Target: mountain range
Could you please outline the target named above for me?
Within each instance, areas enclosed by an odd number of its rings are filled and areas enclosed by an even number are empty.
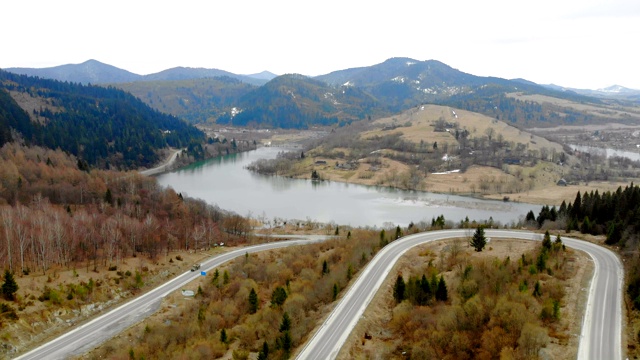
[[[121,83],[144,81],[157,81],[180,80],[207,78],[226,76],[237,79],[250,84],[258,86],[264,84],[268,81],[277,76],[267,71],[251,75],[239,75],[227,71],[216,69],[177,67],[146,75],[139,75],[92,59],[79,64],[70,64],[45,68],[8,68],[3,70],[10,72],[23,75],[34,76],[62,81],[75,82],[85,84],[98,84]]]
[[[275,75],[269,72],[247,75],[238,75],[223,70],[178,67],[148,75],[139,75],[93,60],[77,65],[66,65],[44,69],[6,69],[10,71],[73,82],[110,85],[129,92],[157,110],[177,116],[194,123],[204,122],[265,127],[306,128],[317,125],[344,124],[355,120],[392,114],[426,103],[442,104],[477,112],[523,126],[550,126],[558,124],[581,124],[611,121],[635,121],[640,115],[630,110],[631,116],[620,119],[608,117],[609,109],[598,112],[586,112],[567,107],[557,102],[532,99],[532,95],[567,100],[574,103],[588,103],[598,107],[635,106],[640,99],[640,92],[617,86],[599,90],[584,90],[565,88],[553,85],[540,85],[524,79],[507,79],[477,76],[460,71],[436,60],[420,61],[408,58],[391,58],[379,64],[336,71],[313,78],[296,74]]]

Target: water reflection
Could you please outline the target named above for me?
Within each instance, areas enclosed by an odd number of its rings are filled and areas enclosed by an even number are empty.
[[[607,158],[618,157],[622,157],[627,158],[634,161],[640,161],[640,153],[630,152],[631,151],[618,150],[610,148],[601,148],[589,146],[577,145],[570,145],[572,150],[576,150],[582,152],[586,152],[595,155],[599,156],[603,156]]]
[[[387,187],[358,185],[336,182],[293,179],[255,174],[244,168],[250,163],[261,158],[275,158],[280,148],[261,148],[254,151],[224,156],[195,164],[174,172],[158,176],[159,183],[164,186],[170,186],[178,191],[241,214],[264,214],[269,218],[277,217],[288,219],[311,219],[323,222],[333,222],[358,226],[381,226],[386,222],[405,225],[411,222],[428,221],[442,214],[447,220],[460,221],[467,216],[471,219],[492,219],[505,223],[517,221],[531,209],[537,214],[540,207],[535,205],[497,201],[480,200],[468,197],[396,189]]]

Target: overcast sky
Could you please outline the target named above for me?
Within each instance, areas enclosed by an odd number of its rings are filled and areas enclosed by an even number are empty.
[[[201,1],[83,0],[16,0],[3,2],[0,25],[3,34],[0,43],[0,67],[47,67],[95,59],[139,74],[147,74],[178,66],[216,68],[240,74],[248,74],[268,70],[277,74],[292,73],[318,75],[341,69],[377,64],[391,57],[409,57],[418,60],[438,60],[462,71],[476,75],[526,79],[543,84],[551,83],[574,88],[600,88],[616,84],[640,90],[640,0],[548,0],[526,1],[500,0],[342,1],[216,0]]]

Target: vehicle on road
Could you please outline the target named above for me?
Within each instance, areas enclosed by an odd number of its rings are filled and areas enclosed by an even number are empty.
[[[191,271],[196,271],[200,269],[201,265],[202,264],[197,263],[193,265],[191,269]]]

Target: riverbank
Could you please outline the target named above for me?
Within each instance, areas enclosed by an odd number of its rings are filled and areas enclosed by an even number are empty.
[[[301,179],[311,179],[313,170],[324,180],[371,186],[378,186],[408,190],[417,190],[440,194],[457,195],[481,199],[502,200],[541,205],[559,205],[564,201],[568,203],[574,200],[577,192],[606,191],[616,191],[618,187],[628,186],[628,182],[595,181],[564,186],[557,185],[557,181],[562,178],[563,168],[556,164],[542,163],[532,168],[513,166],[507,168],[508,173],[496,168],[484,166],[471,166],[464,172],[457,170],[434,174],[420,175],[409,166],[400,162],[388,159],[381,159],[380,165],[341,162],[342,160],[313,158],[299,161],[287,172],[278,175]]]
[[[173,166],[175,164],[178,154],[185,149],[170,149],[169,155],[164,162],[160,165],[156,167],[149,169],[139,171],[140,174],[148,176],[152,176],[160,174],[174,169]]]

